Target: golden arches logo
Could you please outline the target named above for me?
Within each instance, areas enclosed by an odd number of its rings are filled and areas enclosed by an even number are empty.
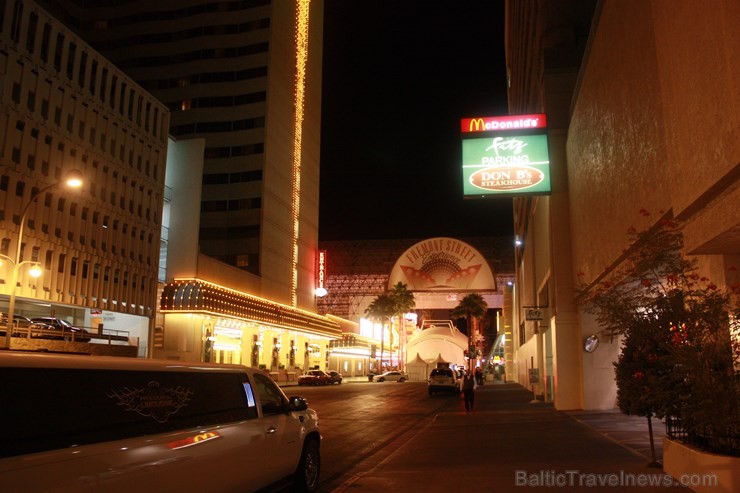
[[[480,131],[485,125],[485,121],[481,118],[475,118],[470,120],[469,129],[470,132]]]

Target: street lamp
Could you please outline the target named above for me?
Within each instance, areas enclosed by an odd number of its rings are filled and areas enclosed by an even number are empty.
[[[41,194],[54,187],[60,184],[64,184],[69,187],[74,188],[80,188],[83,182],[83,174],[78,170],[74,169],[69,171],[63,180],[51,184],[37,191],[24,206],[21,211],[15,258],[13,259],[3,255],[6,258],[13,264],[13,268],[11,280],[8,310],[8,322],[6,330],[5,347],[9,350],[11,346],[12,332],[14,317],[16,293],[18,278],[18,271],[21,265],[25,263],[31,263],[35,265],[29,273],[34,277],[39,277],[41,274],[41,270],[37,261],[20,261],[21,249],[26,218],[31,205]]]

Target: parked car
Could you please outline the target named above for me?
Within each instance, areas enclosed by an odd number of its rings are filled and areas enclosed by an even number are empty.
[[[31,337],[37,337],[41,330],[50,328],[47,325],[34,322],[29,318],[18,314],[14,314],[13,318],[15,323],[13,323],[14,329],[23,329],[21,330],[13,330],[13,337],[26,337],[29,328],[31,331]],[[8,319],[7,314],[2,313],[0,317],[0,337],[5,337]]]
[[[326,385],[332,383],[331,378],[328,374],[321,370],[310,370],[303,374],[298,377],[298,385]]]
[[[3,400],[2,416],[14,425],[6,430],[0,443],[0,490],[57,493],[108,493],[172,491],[221,493],[291,487],[296,490],[312,492],[318,489],[320,469],[320,435],[317,415],[302,397],[287,397],[270,376],[257,369],[231,365],[123,358],[0,351],[0,376],[3,380],[3,393],[25,397]]]
[[[409,379],[406,373],[399,371],[388,371],[376,376],[375,380],[379,382],[389,381],[404,382]]]
[[[436,368],[431,371],[428,381],[428,392],[430,396],[437,392],[441,391],[458,394],[461,390],[460,385],[460,381],[457,377],[457,373],[453,370],[448,368]]]
[[[59,335],[53,335],[49,337],[56,339],[71,340],[81,342],[89,342],[91,338],[90,334],[87,330],[73,326],[65,320],[53,317],[35,317],[31,319],[34,322],[47,325],[49,329],[59,333]]]
[[[331,378],[331,382],[329,383],[334,383],[341,384],[342,382],[343,377],[341,373],[332,370],[328,372],[329,377]]]

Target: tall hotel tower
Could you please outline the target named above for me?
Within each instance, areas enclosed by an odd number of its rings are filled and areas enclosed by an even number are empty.
[[[204,169],[202,179],[201,202],[198,233],[200,253],[257,276],[262,298],[309,310],[315,310],[314,284],[318,233],[318,198],[323,12],[323,0],[67,0],[50,0],[40,2],[141,86],[167,106],[171,116],[170,134],[178,140],[205,138]]]

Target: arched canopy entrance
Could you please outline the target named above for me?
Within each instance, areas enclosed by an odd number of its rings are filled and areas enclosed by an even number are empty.
[[[490,308],[501,307],[501,300],[495,295],[497,288],[493,271],[483,255],[478,250],[467,243],[457,239],[446,237],[437,237],[421,241],[408,248],[396,261],[389,275],[388,289],[400,282],[406,285],[408,290],[414,293],[417,309],[453,309],[465,295],[474,291],[484,296]]]

